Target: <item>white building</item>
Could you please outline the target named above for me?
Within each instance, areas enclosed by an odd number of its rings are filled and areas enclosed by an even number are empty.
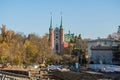
[[[108,38],[112,38],[116,40],[120,40],[120,26],[118,26],[118,28],[117,32],[115,32],[111,34],[108,35]]]
[[[105,38],[107,39],[103,39],[97,38],[99,39],[89,41],[88,46],[88,52],[89,58],[89,62],[96,63],[98,64],[99,63],[112,64],[113,52],[113,48],[119,44],[120,44],[120,41],[118,40],[113,39],[109,39]]]

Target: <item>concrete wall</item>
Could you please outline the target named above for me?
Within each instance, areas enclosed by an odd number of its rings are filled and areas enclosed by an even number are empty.
[[[101,63],[108,64],[112,64],[112,59],[113,57],[112,50],[93,50],[92,49],[91,54],[90,60],[97,64]]]
[[[107,39],[98,39],[92,40],[88,42],[88,50],[89,62],[94,61],[96,63],[100,62],[97,60],[99,55],[101,59],[105,59],[103,61],[105,60],[105,63],[111,63],[112,57],[112,50],[98,50],[100,49],[95,50],[91,50],[91,47],[95,46],[94,47],[101,45],[99,46],[109,47],[113,46],[117,46],[117,44],[120,44],[120,41],[118,41],[113,39],[109,39],[105,38]],[[106,57],[107,58],[102,58],[102,57]]]

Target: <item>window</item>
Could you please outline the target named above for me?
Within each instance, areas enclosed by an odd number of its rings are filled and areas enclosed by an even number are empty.
[[[57,51],[59,50],[59,46],[57,42],[56,45],[56,53],[60,53]]]
[[[56,51],[58,51],[58,43],[56,43]]]
[[[58,39],[58,36],[56,36],[56,39]]]
[[[104,44],[106,45],[107,43],[105,40]]]

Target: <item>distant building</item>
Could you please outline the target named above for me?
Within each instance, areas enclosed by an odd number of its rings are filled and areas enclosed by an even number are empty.
[[[65,47],[68,47],[68,43],[72,37],[74,35],[72,34],[64,34],[64,30],[62,22],[62,17],[61,15],[61,20],[60,27],[55,27],[57,28],[53,29],[52,22],[52,16],[50,22],[49,35],[49,45],[51,49],[52,49],[54,53],[61,54],[62,54],[63,51]],[[72,35],[72,36],[71,37],[71,35]]]
[[[64,48],[67,48],[69,45],[70,40],[74,38],[74,34],[68,33],[69,34],[64,34]]]
[[[71,35],[70,30],[68,34],[64,34],[64,38],[65,42],[70,42],[70,40],[74,38],[74,34],[72,34]]]
[[[109,39],[105,38],[107,39],[103,39],[97,38],[99,39],[89,41],[88,46],[89,61],[92,63],[96,63],[96,64],[100,63],[109,64],[113,64],[113,60],[112,62],[113,58],[114,48],[118,46],[119,43],[120,45],[120,41],[118,40],[113,39]]]
[[[117,32],[115,32],[111,34],[108,35],[108,38],[111,39],[120,40],[120,26],[118,26],[118,28]]]

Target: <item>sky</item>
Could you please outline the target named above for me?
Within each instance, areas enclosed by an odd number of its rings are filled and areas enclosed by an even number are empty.
[[[6,28],[9,29],[13,30],[16,32],[20,32],[26,35],[33,33],[34,33],[40,36],[43,36],[44,34],[49,32],[51,12],[52,14],[53,28],[61,26],[60,25],[61,17],[61,13],[62,11],[63,24],[64,28],[64,32],[67,33],[68,33],[70,29],[70,32],[75,34],[76,35],[82,34],[80,35],[84,38],[89,38],[94,39],[98,37],[104,38],[108,36],[108,34],[110,34],[117,31],[118,27],[120,24],[120,0],[0,0],[0,26],[1,28],[2,24],[6,24]]]

